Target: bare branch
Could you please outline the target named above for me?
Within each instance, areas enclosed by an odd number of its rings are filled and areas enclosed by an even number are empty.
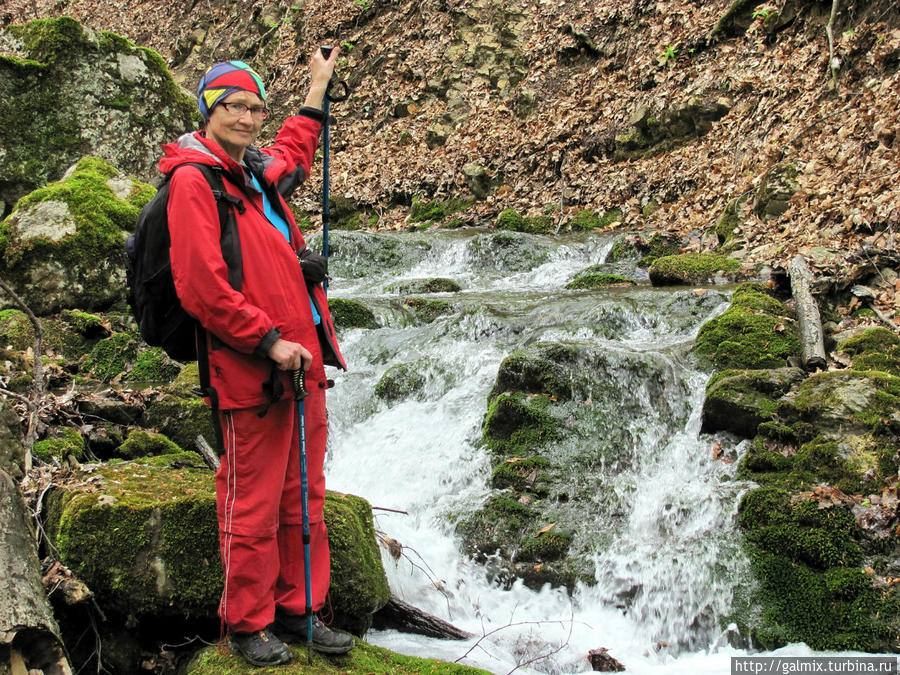
[[[829,54],[829,66],[832,78],[832,85],[835,90],[837,89],[837,79],[838,63],[834,53],[833,27],[838,10],[839,0],[833,0],[830,17],[826,27],[826,32],[828,40]]]

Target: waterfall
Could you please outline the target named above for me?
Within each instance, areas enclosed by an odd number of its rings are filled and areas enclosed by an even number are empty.
[[[745,582],[746,570],[734,522],[738,498],[747,485],[734,480],[735,465],[713,459],[713,439],[699,436],[700,410],[706,377],[688,355],[701,323],[724,309],[728,296],[719,290],[653,289],[634,262],[615,265],[615,271],[640,280],[636,286],[587,291],[565,290],[566,283],[587,266],[603,264],[614,241],[610,236],[591,234],[559,238],[469,230],[381,235],[336,233],[330,294],[361,301],[374,311],[382,328],[345,330],[340,341],[351,370],[337,374],[329,399],[330,438],[326,472],[329,489],[362,495],[375,507],[375,529],[404,546],[397,560],[385,548],[384,561],[393,594],[476,635],[466,642],[444,641],[386,631],[372,631],[366,639],[396,651],[469,664],[497,673],[590,673],[587,651],[604,647],[631,672],[724,672],[734,651],[721,636],[737,585]],[[573,491],[580,490],[584,540],[592,542],[593,583],[580,583],[571,595],[561,588],[529,589],[520,580],[509,587],[497,583],[494,561],[476,563],[462,554],[452,523],[453,515],[479,509],[490,492],[491,457],[479,443],[488,397],[501,361],[514,350],[543,341],[572,341],[603,354],[609,366],[604,379],[585,384],[596,419],[570,443],[596,444],[603,461],[590,473],[573,469]],[[428,323],[411,318],[396,283],[430,277],[452,278],[463,291],[429,296],[448,302],[451,309]],[[425,386],[404,401],[386,402],[375,397],[375,386],[388,367],[408,363],[424,376]]]

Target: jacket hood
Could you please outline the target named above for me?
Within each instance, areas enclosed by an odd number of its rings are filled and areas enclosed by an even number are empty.
[[[213,166],[220,165],[227,172],[237,175],[243,174],[241,167],[214,141],[206,137],[201,130],[183,134],[174,142],[163,145],[164,156],[160,159],[158,167],[160,172],[167,175],[173,171],[175,167],[186,162],[194,162]]]

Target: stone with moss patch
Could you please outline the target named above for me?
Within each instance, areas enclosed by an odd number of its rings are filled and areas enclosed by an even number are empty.
[[[63,560],[97,595],[102,604],[133,625],[144,617],[179,617],[183,619],[214,620],[222,587],[213,471],[204,469],[155,467],[152,463],[124,462],[102,466],[77,486],[52,492],[48,501],[47,531]],[[332,595],[336,616],[342,616],[343,626],[367,625],[369,615],[385,603],[389,593],[380,558],[368,503],[356,496],[331,494],[326,496],[325,511],[332,557]]]
[[[72,360],[77,360],[91,350],[101,336],[108,333],[101,323],[92,327],[84,326],[82,330],[71,323],[68,315],[64,312],[57,316],[39,318],[42,335],[42,346],[45,353],[52,351]],[[24,312],[16,309],[0,310],[0,345],[7,345],[18,351],[25,351],[34,346],[34,326]],[[95,316],[82,313],[87,317]]]
[[[443,293],[452,293],[462,291],[461,286],[454,280],[447,278],[434,277],[425,279],[411,279],[402,281],[392,285],[389,289],[404,294]]]
[[[804,379],[806,375],[799,367],[761,370],[725,370],[714,375],[707,385],[703,406],[701,432],[729,431],[749,438],[755,436],[759,425],[772,419],[777,410],[777,400],[790,391],[792,387]]]
[[[427,378],[415,364],[402,363],[390,367],[379,380],[375,387],[375,395],[384,401],[393,402],[407,398],[423,389]]]
[[[745,283],[738,287],[733,294],[730,306],[723,314],[709,321],[702,326],[695,341],[694,353],[721,369],[748,369],[779,368],[785,366],[788,357],[801,355],[801,347],[796,323],[787,308],[771,294],[765,286],[755,283]]]
[[[83,365],[82,371],[102,381],[107,382],[131,369],[136,360],[141,342],[137,334],[121,332],[98,342],[91,351]]]
[[[180,453],[183,449],[164,435],[139,429],[135,429],[129,433],[127,438],[118,449],[117,454],[126,459]]]
[[[159,347],[150,347],[139,352],[126,378],[129,382],[148,383],[166,383],[172,381],[181,371],[181,366],[175,362]]]
[[[453,312],[453,306],[449,301],[442,300],[412,297],[404,300],[403,305],[411,310],[417,320],[426,323],[431,323],[440,317],[449,314]]]
[[[595,211],[588,209],[584,209],[575,214],[569,221],[568,225],[572,230],[581,231],[589,231],[597,228],[600,224],[600,219]]]
[[[567,289],[584,289],[603,288],[611,286],[628,286],[635,285],[636,282],[632,279],[620,275],[607,273],[596,271],[599,266],[592,266],[592,267],[582,271],[571,281],[565,285]]]
[[[116,161],[123,171],[149,181],[155,177],[160,145],[200,123],[195,100],[177,87],[163,58],[157,52],[136,45],[113,33],[91,30],[70,17],[64,16],[5,27],[6,37],[15,41],[25,58],[6,56],[0,59],[0,97],[6,104],[0,116],[0,144],[5,151],[0,158],[0,191],[12,201],[61,176],[68,166],[89,154]],[[100,256],[88,258],[95,264],[101,260]]]
[[[445,200],[433,199],[427,202],[423,201],[421,197],[415,196],[410,209],[410,221],[416,223],[441,223],[453,215],[468,208],[475,201],[472,199],[449,198]]]
[[[331,298],[329,302],[329,307],[335,328],[343,329],[352,328],[360,328],[373,329],[379,326],[372,311],[361,302],[349,299]]]
[[[647,242],[638,247],[645,252],[643,257],[637,263],[639,267],[649,268],[657,259],[678,254],[681,249],[681,243],[679,238],[675,235],[657,232],[653,234]]]
[[[819,504],[816,500],[792,499],[789,491],[776,488],[761,488],[748,493],[742,498],[739,510],[739,523],[746,537],[746,548],[757,583],[750,592],[751,601],[759,606],[760,611],[754,615],[742,617],[741,626],[763,648],[772,649],[794,642],[804,642],[814,649],[858,650],[875,652],[892,650],[894,616],[885,612],[887,605],[861,567],[862,552],[855,538],[855,519],[849,510],[840,506]]]
[[[863,371],[873,370],[900,376],[900,337],[891,330],[881,327],[872,327],[842,342],[838,349],[852,357],[851,369]]]
[[[133,228],[141,206],[152,196],[154,189],[121,176],[113,166],[98,158],[88,157],[79,161],[72,172],[59,181],[38,189],[19,200],[15,210],[0,223],[0,256],[8,272],[8,282],[37,315],[46,315],[64,308],[101,309],[122,301],[125,296],[125,255],[123,241],[128,231]]]
[[[735,259],[713,254],[699,253],[687,253],[677,255],[660,257],[652,263],[649,269],[650,281],[656,286],[683,284],[684,285],[715,283],[736,280],[741,264]]]
[[[35,459],[47,463],[55,461],[60,462],[69,456],[80,462],[84,461],[86,453],[86,443],[80,431],[70,427],[62,427],[56,429],[51,436],[42,440],[35,442],[32,448],[32,454]]]
[[[358,640],[354,649],[342,656],[325,655],[312,651],[312,664],[307,664],[307,649],[303,646],[292,647],[293,664],[304,664],[284,667],[291,672],[307,672],[319,675],[344,675],[348,673],[357,673],[369,675],[489,675],[487,671],[455,663],[403,655]],[[257,675],[262,672],[276,672],[270,669],[260,669],[249,664],[239,657],[227,651],[220,650],[215,646],[210,646],[199,652],[185,668],[185,675]]]
[[[211,445],[215,438],[215,431],[213,426],[211,410],[204,400],[198,397],[182,397],[168,394],[151,403],[145,412],[143,422],[146,426],[155,428],[182,448],[194,448],[197,435],[202,435]]]

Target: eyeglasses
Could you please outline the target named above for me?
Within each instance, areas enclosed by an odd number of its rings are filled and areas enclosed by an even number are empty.
[[[237,102],[224,102],[220,104],[231,114],[236,117],[241,117],[249,110],[253,118],[265,119],[269,112],[267,108],[263,106],[247,106],[246,104]]]

